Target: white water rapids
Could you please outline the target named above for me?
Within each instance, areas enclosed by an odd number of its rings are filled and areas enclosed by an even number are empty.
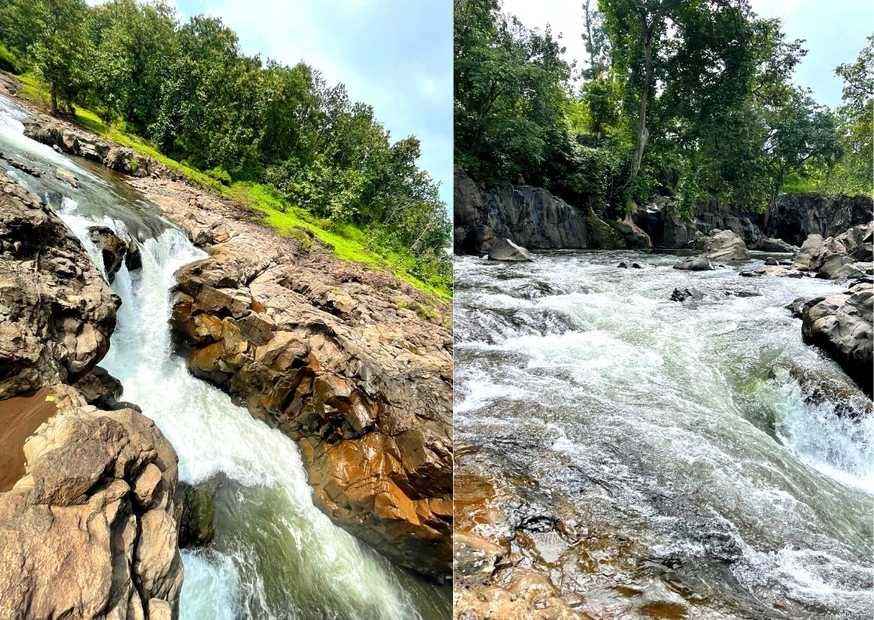
[[[619,617],[640,618],[626,606],[620,586],[664,592],[659,601],[682,602],[693,618],[871,618],[874,614],[874,415],[857,422],[836,414],[833,403],[807,404],[788,369],[792,364],[816,373],[844,376],[839,367],[801,339],[800,324],[784,306],[797,297],[815,297],[842,288],[837,284],[810,278],[739,278],[739,270],[761,265],[761,258],[739,267],[695,274],[671,269],[678,256],[629,252],[539,253],[531,264],[497,264],[475,257],[456,257],[455,345],[456,367],[455,435],[457,444],[474,446],[489,465],[533,477],[539,491],[552,497],[546,508],[572,505],[577,528],[600,540],[629,541],[621,562],[608,559],[593,574],[562,560],[553,565],[553,578],[566,591],[583,596],[584,611],[612,609]],[[674,287],[697,288],[711,296],[705,303],[680,303],[668,300]],[[643,269],[617,269],[619,261],[642,263]],[[598,592],[590,585],[614,584]]]
[[[11,168],[6,172],[38,195],[46,197],[84,244],[101,270],[100,252],[88,241],[87,228],[92,225],[108,226],[121,233],[129,231],[140,239],[143,268],[132,273],[123,265],[112,286],[122,301],[109,353],[100,364],[124,385],[123,400],[137,404],[154,421],[176,449],[180,463],[180,479],[196,484],[219,474],[229,479],[220,485],[216,498],[217,535],[208,549],[183,552],[185,576],[181,600],[181,618],[193,620],[247,618],[423,619],[448,617],[448,598],[442,590],[398,569],[338,527],[313,505],[305,472],[295,442],[234,404],[226,394],[189,374],[184,360],[173,352],[169,326],[170,292],[178,267],[204,256],[178,229],[159,218],[155,209],[106,171],[60,154],[22,135],[21,110],[10,101],[0,98],[0,149],[44,167],[43,177],[36,179]],[[53,178],[51,170],[61,165],[80,178],[81,188],[75,191]]]

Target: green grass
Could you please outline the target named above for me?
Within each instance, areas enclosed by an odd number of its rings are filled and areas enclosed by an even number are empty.
[[[21,63],[16,54],[10,50],[0,41],[0,69],[11,72],[15,74],[21,73]]]
[[[126,132],[122,124],[107,124],[97,113],[77,105],[74,108],[74,121],[83,127],[109,140],[128,147],[156,160],[200,185],[211,189],[230,199],[241,203],[264,214],[262,223],[277,230],[281,235],[296,238],[306,243],[310,239],[303,231],[308,231],[333,248],[334,253],[339,259],[363,263],[376,270],[390,270],[398,277],[423,292],[444,299],[450,299],[452,294],[450,289],[425,282],[411,274],[412,258],[383,247],[375,247],[363,231],[352,225],[335,225],[283,200],[269,185],[237,181],[228,187],[212,175],[177,161],[159,152],[155,146],[135,135]],[[44,85],[32,73],[19,76],[22,86],[21,92],[27,98],[45,105],[49,105],[49,95]]]

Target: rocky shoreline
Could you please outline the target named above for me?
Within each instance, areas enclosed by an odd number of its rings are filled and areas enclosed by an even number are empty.
[[[220,387],[255,414],[298,441],[317,505],[339,525],[399,564],[441,582],[451,580],[452,427],[451,422],[452,358],[449,304],[423,294],[390,274],[338,260],[316,238],[302,231],[297,238],[282,237],[257,223],[257,213],[191,185],[160,164],[112,144],[62,120],[31,110],[25,133],[63,152],[84,157],[128,175],[128,183],[159,207],[166,218],[176,224],[211,257],[181,270],[174,300],[173,328],[194,374]],[[118,265],[124,251],[103,255]],[[91,231],[100,244],[101,230]]]

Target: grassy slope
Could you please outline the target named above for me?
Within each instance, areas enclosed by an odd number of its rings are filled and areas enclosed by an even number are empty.
[[[275,229],[284,236],[301,238],[303,229],[311,232],[322,241],[333,247],[335,254],[339,259],[363,263],[376,270],[388,269],[400,278],[423,292],[445,299],[451,298],[451,291],[443,287],[436,287],[409,274],[403,255],[370,245],[365,232],[351,225],[333,226],[305,210],[290,204],[275,193],[270,186],[245,182],[237,182],[228,187],[202,171],[167,157],[142,138],[125,132],[123,128],[105,123],[96,113],[75,105],[75,121],[85,128],[109,140],[134,149],[146,156],[151,157],[195,182],[211,189],[230,199],[255,209],[264,214],[262,223]],[[25,74],[17,76],[22,84],[21,93],[27,98],[44,105],[48,105],[48,95],[43,85],[33,75]]]

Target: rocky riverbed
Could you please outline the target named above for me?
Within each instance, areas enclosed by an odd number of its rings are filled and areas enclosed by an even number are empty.
[[[456,258],[456,617],[468,620],[483,618],[866,618],[872,607],[872,510],[874,447],[870,398],[824,349],[806,342],[792,301],[844,298],[847,282],[803,275],[787,277],[766,272],[768,261],[795,260],[789,255],[755,255],[703,271],[674,270],[684,256],[628,252],[533,252],[531,262],[499,263],[469,256]]]

